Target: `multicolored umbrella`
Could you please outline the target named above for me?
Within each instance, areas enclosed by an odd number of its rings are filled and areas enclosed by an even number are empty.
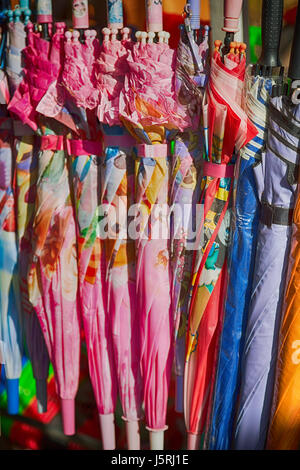
[[[79,310],[77,295],[78,272],[77,265],[76,230],[69,185],[69,175],[63,142],[69,129],[53,120],[42,116],[41,112],[53,107],[54,102],[47,102],[46,92],[52,89],[60,73],[62,57],[64,31],[65,25],[60,23],[50,42],[40,37],[41,35],[28,31],[28,46],[23,52],[25,59],[25,77],[15,94],[10,104],[10,109],[37,132],[40,150],[38,157],[38,164],[33,226],[32,251],[28,275],[29,299],[39,319],[55,374],[58,394],[61,398],[64,429],[65,434],[75,434],[75,421],[74,402],[78,384],[79,370],[80,335]]]
[[[272,410],[270,420],[267,443],[267,449],[274,450],[299,450],[299,411],[300,407],[299,400],[299,285],[299,206],[300,201],[299,194],[299,168],[298,166],[297,196],[293,218],[293,228],[291,249],[287,274],[287,282],[283,305],[282,317],[279,335],[277,362]],[[300,136],[299,119],[300,108],[298,100],[293,100],[299,96],[299,88],[294,95],[294,88],[298,85],[300,76],[299,47],[300,21],[300,8],[298,8],[295,31],[288,75],[292,83],[292,89],[289,99],[285,95],[281,98],[285,111],[286,118],[287,138],[286,147],[282,153],[283,157],[292,152],[298,152],[297,161],[299,161],[299,140]]]
[[[1,351],[0,355],[5,365],[5,372],[7,380],[8,410],[9,414],[17,414],[19,410],[19,380],[22,369],[22,327],[20,305],[20,298],[18,272],[18,257],[15,208],[15,201],[13,185],[14,166],[12,148],[13,144],[12,129],[12,120],[8,117],[7,108],[9,100],[9,89],[6,74],[0,70],[1,110],[0,126],[1,130],[0,136],[1,140],[0,151],[1,174],[0,193],[0,218],[1,222],[0,227],[0,251],[1,255],[0,272],[1,279],[0,300],[1,309],[0,322],[0,339]]]
[[[7,111],[7,107],[10,97],[8,81],[5,72],[1,70],[0,82],[1,132],[1,207],[0,211],[1,223],[0,237],[1,253],[1,284],[0,301],[1,305],[0,316],[0,350],[1,362],[5,362],[5,371],[7,380],[8,410],[9,414],[17,414],[19,410],[19,380],[22,369],[22,325],[19,298],[20,300],[18,281],[18,255],[16,233],[15,200],[13,186],[14,171],[13,152],[12,122]],[[1,66],[4,68],[7,36],[6,23],[6,13],[2,14],[1,19],[3,31],[1,45]],[[3,9],[9,7],[9,3],[2,5]]]
[[[142,384],[140,370],[140,346],[139,335],[135,334],[138,323],[136,291],[135,242],[128,238],[127,230],[128,222],[128,212],[134,201],[134,163],[136,154],[134,150],[135,141],[121,125],[119,118],[119,98],[128,68],[126,59],[128,50],[132,49],[133,44],[129,37],[130,30],[123,27],[123,16],[122,1],[112,3],[108,1],[108,22],[111,29],[103,28],[104,39],[97,67],[97,76],[100,95],[100,103],[98,109],[98,117],[101,123],[104,138],[105,156],[103,167],[102,195],[101,202],[108,218],[111,222],[105,243],[106,259],[106,269],[108,304],[108,317],[111,327],[120,398],[123,411],[123,418],[126,422],[128,449],[137,451],[140,447],[140,442],[138,421],[141,417],[142,397]],[[115,39],[119,28],[123,37],[121,41]]]
[[[38,149],[34,144],[34,130],[15,119],[13,123],[14,139],[14,151],[16,155],[15,178],[15,187],[17,202],[17,228],[19,252],[19,269],[22,318],[27,348],[36,381],[36,389],[38,408],[40,412],[45,412],[47,408],[47,380],[49,368],[49,357],[38,319],[29,300],[27,278],[28,265],[31,253],[31,244],[35,188],[37,177]],[[21,53],[26,45],[25,23],[28,15],[26,15],[24,24],[21,20],[22,8],[29,15],[28,4],[22,6],[14,11],[14,22],[8,23],[9,41],[9,47],[7,53],[7,63],[6,67],[11,94],[13,94],[23,79],[23,70],[21,58]]]
[[[210,398],[212,392],[216,367],[216,356],[223,317],[223,303],[227,280],[227,258],[232,206],[234,164],[239,150],[244,146],[257,134],[257,130],[249,120],[241,107],[242,94],[246,62],[243,49],[239,55],[239,64],[229,55],[224,57],[224,64],[218,46],[212,59],[211,72],[203,104],[203,126],[208,129],[205,134],[207,139],[206,156],[203,165],[202,193],[200,200],[204,211],[202,223],[198,230],[198,249],[195,255],[193,264],[192,293],[189,315],[186,354],[185,377],[185,416],[188,435],[188,448],[193,449],[198,448],[198,440],[205,426]]]
[[[281,29],[283,6],[281,1],[281,13],[277,5],[263,2],[263,23],[262,27],[263,45],[263,51],[259,62],[261,66],[254,66],[248,69],[245,82],[245,112],[258,130],[258,135],[241,150],[236,174],[237,182],[234,211],[234,226],[231,247],[229,255],[229,280],[218,362],[218,368],[215,387],[213,407],[211,418],[209,437],[207,445],[209,449],[225,450],[230,448],[232,435],[234,414],[239,386],[238,376],[244,336],[250,300],[256,251],[258,229],[260,209],[253,168],[261,159],[261,154],[266,142],[267,132],[268,103],[275,77],[275,68],[272,73],[271,66],[279,67],[280,63],[278,57]],[[275,61],[271,54],[275,49],[276,54]]]
[[[168,393],[173,357],[173,330],[174,324],[170,307],[170,279],[169,270],[168,213],[169,154],[166,129],[184,129],[185,122],[176,103],[174,84],[175,54],[164,41],[165,34],[162,30],[162,8],[154,2],[148,2],[148,23],[151,18],[147,43],[147,32],[137,33],[140,42],[129,51],[127,60],[129,72],[125,79],[124,89],[120,97],[121,118],[127,128],[137,140],[137,157],[135,169],[135,200],[137,210],[135,219],[128,236],[136,239],[137,298],[140,321],[141,348],[141,361],[147,429],[150,431],[150,447],[159,449],[163,447],[163,432],[166,428],[166,412]],[[153,42],[155,31],[159,31],[159,44]]]
[[[185,20],[185,25],[181,27],[181,38],[177,49],[176,72],[176,84],[177,100],[186,112],[190,125],[184,132],[176,135],[170,183],[170,205],[174,207],[171,234],[172,309],[174,317],[176,349],[175,359],[176,387],[176,412],[183,412],[183,383],[185,356],[185,343],[190,281],[193,252],[190,245],[192,242],[191,237],[193,223],[196,219],[196,205],[200,198],[201,167],[203,147],[203,140],[201,140],[200,122],[201,106],[206,82],[208,78],[207,69],[208,41],[208,28],[207,26],[200,45],[196,43],[193,32],[200,30],[200,16],[195,20],[194,16],[195,6],[199,6],[198,0],[187,7],[187,16]]]

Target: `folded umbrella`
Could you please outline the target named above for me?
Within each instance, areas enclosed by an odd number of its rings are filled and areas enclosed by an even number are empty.
[[[142,397],[142,386],[140,370],[140,348],[137,310],[135,256],[135,241],[128,238],[127,230],[128,222],[128,212],[134,201],[134,166],[135,154],[134,149],[135,141],[121,125],[119,118],[119,97],[124,84],[125,76],[128,71],[127,60],[127,50],[132,48],[133,44],[129,37],[130,30],[123,27],[123,17],[122,0],[114,3],[108,2],[108,23],[111,29],[103,28],[104,38],[101,51],[97,64],[97,78],[100,95],[98,111],[98,117],[102,125],[104,141],[104,155],[102,191],[101,201],[110,224],[110,229],[105,241],[108,315],[111,328],[120,399],[126,424],[128,447],[131,451],[140,449],[139,429],[138,422],[141,417]],[[122,41],[115,39],[119,28],[122,36]]]
[[[60,89],[64,90],[60,113],[59,112],[56,119],[72,119],[73,124],[71,138],[66,141],[69,155],[70,176],[72,184],[72,196],[75,213],[78,254],[79,288],[79,299],[87,350],[90,376],[99,414],[103,448],[106,450],[115,448],[114,414],[117,395],[117,384],[110,327],[107,312],[107,285],[105,277],[105,256],[104,245],[101,234],[101,220],[105,217],[101,210],[101,176],[103,148],[102,137],[97,117],[97,106],[99,102],[95,71],[96,59],[99,55],[99,43],[96,39],[96,31],[85,30],[80,41],[80,27],[83,23],[77,23],[76,16],[73,16],[75,31],[66,33],[64,66],[61,78],[57,84],[58,94]]]
[[[184,117],[176,103],[174,84],[175,54],[164,40],[165,34],[161,30],[162,16],[162,7],[154,2],[147,2],[148,18],[148,44],[146,43],[147,33],[136,33],[140,40],[127,55],[129,72],[125,79],[125,85],[120,97],[120,114],[123,123],[137,140],[137,157],[135,171],[135,201],[137,210],[135,220],[128,236],[136,238],[136,249],[137,297],[140,322],[141,354],[141,363],[147,428],[150,432],[150,447],[159,449],[163,447],[163,432],[166,428],[166,417],[168,393],[173,357],[173,321],[170,308],[170,292],[168,226],[168,184],[169,178],[168,145],[166,141],[166,129],[183,129],[185,125]],[[155,31],[159,31],[159,43],[154,43]]]
[[[61,68],[63,46],[64,24],[59,23],[51,42],[32,32],[31,25],[28,35],[28,45],[24,51],[25,66],[24,79],[18,88],[10,104],[10,110],[37,132],[40,149],[38,157],[38,167],[32,236],[31,258],[28,275],[29,299],[38,317],[55,374],[58,395],[61,399],[64,430],[65,434],[73,434],[75,430],[75,418],[74,401],[78,386],[79,372],[80,339],[79,310],[77,294],[78,273],[77,268],[76,233],[69,183],[69,174],[63,145],[64,137],[69,131],[68,127],[62,125],[40,113],[46,106],[41,100],[58,78]]]
[[[27,273],[31,250],[32,229],[35,189],[37,177],[38,147],[34,144],[34,131],[28,126],[22,124],[20,120],[13,119],[13,129],[15,138],[13,148],[16,155],[15,176],[15,189],[17,209],[17,228],[19,255],[19,268],[22,317],[28,356],[32,364],[34,376],[36,380],[36,393],[39,412],[47,411],[47,380],[49,368],[49,357],[38,319],[29,300],[28,294]],[[25,23],[30,12],[27,5],[21,5],[21,8],[14,11],[14,21],[8,24],[9,40],[9,47],[7,53],[7,73],[11,94],[13,94],[23,79],[23,71],[21,54],[26,45]],[[24,24],[21,20],[22,8],[26,13]]]
[[[5,365],[5,372],[7,380],[8,410],[9,414],[17,414],[19,411],[19,380],[22,370],[22,327],[20,305],[20,299],[18,271],[18,257],[15,210],[15,201],[13,185],[14,166],[12,148],[13,144],[12,131],[12,122],[7,112],[7,107],[9,100],[9,89],[6,75],[3,70],[0,71],[1,107],[0,159],[1,165],[0,204],[0,218],[1,222],[0,227],[0,248],[1,256],[0,273],[1,279],[0,302],[1,307],[0,324],[0,339],[1,351],[0,355]]]
[[[5,371],[7,380],[8,412],[13,415],[19,413],[19,379],[22,369],[22,325],[20,307],[20,295],[18,283],[18,258],[15,211],[15,201],[13,184],[14,176],[14,161],[12,149],[13,145],[12,122],[7,111],[7,107],[10,97],[9,88],[6,73],[1,69],[0,85],[1,95],[1,198],[1,229],[0,233],[1,249],[1,291],[0,338],[2,362],[5,362]],[[5,61],[7,35],[6,24],[6,12],[1,17],[3,31],[1,45],[1,66],[4,67]],[[9,7],[8,1],[3,7]]]
[[[254,165],[260,161],[263,148],[266,142],[267,132],[268,103],[275,77],[275,73],[270,67],[280,67],[278,55],[280,41],[283,7],[282,0],[279,5],[277,0],[270,2],[263,2],[263,23],[262,27],[263,49],[262,55],[259,61],[260,66],[252,66],[247,73],[245,82],[245,103],[244,110],[258,130],[258,135],[242,149],[236,174],[237,182],[234,211],[234,224],[231,247],[229,255],[229,279],[220,347],[214,397],[209,436],[207,445],[209,449],[230,449],[233,426],[233,422],[239,383],[239,367],[250,300],[257,241],[260,208],[254,175]],[[273,53],[274,49],[276,54],[274,61]]]
[[[278,351],[274,391],[267,443],[267,449],[274,450],[298,450],[300,437],[299,414],[300,405],[299,400],[299,288],[299,212],[300,208],[299,187],[299,172],[298,175],[297,196],[293,218],[293,230],[286,288],[284,298],[281,323],[279,335]],[[282,97],[283,102],[290,114],[287,121],[288,125],[288,145],[282,154],[290,153],[289,146],[295,144],[299,162],[299,141],[300,135],[299,118],[300,108],[297,93],[299,97],[299,89],[296,89],[296,96],[291,93],[290,98]],[[298,7],[297,17],[288,76],[292,82],[292,93],[299,83],[300,75],[299,50],[300,18],[300,8]]]
[[[241,108],[242,93],[246,62],[243,49],[239,55],[239,62],[234,62],[229,55],[224,57],[224,64],[219,51],[219,41],[212,60],[211,73],[203,103],[203,123],[206,128],[207,151],[203,166],[202,194],[200,199],[204,211],[202,223],[198,230],[198,247],[194,259],[190,310],[189,311],[185,373],[185,415],[189,448],[197,448],[199,438],[205,427],[213,386],[216,367],[216,357],[223,316],[223,298],[226,291],[227,273],[227,257],[232,205],[234,166],[236,154],[258,133]]]
[[[185,110],[189,124],[185,131],[176,135],[170,182],[170,205],[174,208],[171,233],[172,310],[174,318],[176,345],[175,350],[176,396],[176,411],[183,412],[183,381],[185,357],[185,342],[189,294],[189,290],[193,251],[191,246],[192,242],[191,237],[193,229],[193,224],[196,219],[196,205],[200,198],[201,166],[203,147],[203,139],[201,139],[200,122],[201,108],[204,90],[208,78],[207,67],[208,43],[208,27],[206,27],[201,43],[197,44],[192,33],[200,30],[200,15],[195,19],[194,13],[196,7],[200,6],[199,1],[194,2],[188,2],[185,24],[181,26],[181,36],[177,51],[176,68],[176,84],[177,100],[180,106]]]
[[[261,212],[251,299],[241,366],[241,387],[234,432],[234,449],[263,449],[265,446],[271,411],[278,346],[278,338],[281,316],[292,230],[292,218],[297,184],[299,133],[297,107],[293,109],[288,99],[281,94],[270,101],[268,138],[266,148],[262,155],[262,162],[254,167],[261,207]]]

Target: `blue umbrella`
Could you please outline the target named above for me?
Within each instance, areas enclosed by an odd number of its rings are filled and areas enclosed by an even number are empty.
[[[252,286],[257,242],[260,211],[260,206],[253,168],[260,162],[267,135],[268,103],[274,81],[270,76],[272,72],[271,66],[280,66],[278,54],[280,41],[283,6],[282,0],[263,1],[263,12],[262,36],[263,44],[261,57],[259,61],[260,66],[254,66],[248,70],[246,81],[246,92],[245,109],[247,114],[259,132],[255,138],[247,144],[241,153],[238,166],[234,224],[229,262],[229,279],[224,319],[218,363],[218,369],[207,446],[213,450],[225,450],[230,448],[234,414],[239,384],[239,374],[240,358],[243,345],[243,336],[248,315]]]

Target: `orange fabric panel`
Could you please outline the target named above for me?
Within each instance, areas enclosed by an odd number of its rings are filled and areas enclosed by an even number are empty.
[[[290,276],[286,291],[285,300],[284,313],[280,333],[275,388],[273,404],[272,417],[270,424],[267,448],[271,450],[298,450],[300,446],[300,196],[299,194],[294,214],[295,230],[292,247],[290,262]]]

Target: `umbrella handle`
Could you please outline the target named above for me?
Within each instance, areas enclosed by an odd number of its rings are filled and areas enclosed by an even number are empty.
[[[108,28],[113,29],[122,29],[124,25],[123,14],[123,4],[122,0],[107,0],[107,8],[108,24]]]
[[[224,0],[224,27],[221,29],[226,32],[226,36],[224,42],[223,55],[227,54],[230,50],[230,43],[234,41],[234,34],[239,31],[239,20],[241,13],[243,2],[243,0]]]
[[[292,81],[296,81],[300,80],[300,6],[298,3],[298,7],[296,21],[294,34],[292,47],[288,72],[288,76]],[[299,88],[299,84],[297,84],[297,88]]]
[[[190,22],[192,30],[199,30],[200,28],[200,14],[201,4],[201,0],[187,0],[187,5],[190,15],[189,13]]]
[[[162,0],[145,0],[146,4],[146,16],[147,32],[159,32],[163,30],[163,13]]]
[[[243,0],[224,0],[224,26],[222,30],[229,33],[235,33],[239,31],[239,20],[241,13],[243,2]]]
[[[88,0],[73,0],[72,5],[72,17],[73,27],[76,29],[81,30],[88,29],[89,27],[89,19]]]
[[[261,65],[276,67],[281,66],[279,55],[280,42],[283,16],[283,0],[263,0],[262,11],[262,52],[258,62]]]
[[[37,21],[39,24],[52,23],[53,19],[52,18],[52,1],[50,0],[37,0]]]
[[[41,24],[42,26],[42,36],[44,40],[50,41],[49,28],[49,23],[52,23],[53,19],[52,14],[52,0],[38,0],[37,3],[37,23]]]
[[[30,0],[19,0],[19,3],[20,9],[28,9],[30,8],[29,1]]]

